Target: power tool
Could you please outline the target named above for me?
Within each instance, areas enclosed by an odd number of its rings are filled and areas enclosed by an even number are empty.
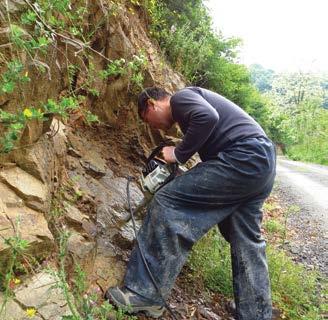
[[[140,180],[141,186],[144,192],[148,192],[153,195],[157,191],[167,183],[174,179],[177,174],[181,173],[181,169],[179,168],[177,163],[169,164],[166,163],[162,160],[157,158],[161,150],[168,144],[162,143],[154,149],[146,160],[145,167],[142,171]]]

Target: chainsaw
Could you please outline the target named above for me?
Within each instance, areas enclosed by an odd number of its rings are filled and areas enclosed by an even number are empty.
[[[179,167],[177,163],[169,164],[162,160],[158,158],[159,157],[161,150],[168,144],[163,142],[153,150],[149,156],[146,160],[144,168],[143,167],[139,181],[140,185],[144,195],[142,201],[138,204],[134,210],[134,214],[137,215],[146,207],[151,200],[154,194],[158,191],[169,182],[173,180],[176,176],[180,175],[186,171],[186,169]],[[131,220],[131,216],[129,216],[127,221]]]
[[[157,157],[166,145],[165,143],[162,143],[153,150],[150,155],[147,159],[143,170],[140,179],[140,183],[142,188],[144,192],[149,193],[153,195],[161,188],[166,184],[175,178],[176,175],[181,174],[181,169],[179,168],[177,163],[169,164],[162,160]]]

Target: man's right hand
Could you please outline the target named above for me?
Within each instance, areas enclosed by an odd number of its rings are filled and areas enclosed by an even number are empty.
[[[173,146],[167,146],[162,149],[162,153],[164,160],[168,163],[173,163],[177,162],[176,158],[174,154],[175,147]]]

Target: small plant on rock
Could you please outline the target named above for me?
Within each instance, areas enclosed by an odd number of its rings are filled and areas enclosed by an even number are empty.
[[[0,307],[0,316],[4,311],[7,303],[10,297],[12,297],[14,286],[20,283],[20,280],[17,278],[16,273],[18,271],[23,272],[27,272],[26,267],[20,262],[24,260],[25,265],[29,265],[26,252],[29,246],[28,240],[22,239],[19,230],[20,221],[19,218],[16,222],[16,225],[12,225],[15,231],[15,235],[6,238],[0,235],[4,242],[6,246],[8,246],[10,254],[9,255],[8,261],[6,266],[6,270],[3,277],[0,277],[0,287],[4,292],[4,299],[3,303]]]

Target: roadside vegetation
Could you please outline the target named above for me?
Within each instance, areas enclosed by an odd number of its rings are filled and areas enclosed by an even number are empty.
[[[300,160],[328,165],[328,74],[318,74],[297,72],[293,73],[277,74],[272,70],[266,69],[259,65],[252,65],[251,70],[252,81],[257,87],[268,102],[270,113],[268,120],[272,139],[281,147],[283,152],[289,157],[294,160]]]
[[[270,199],[264,206],[266,219],[263,224],[265,237],[269,239],[269,244],[267,248],[267,253],[273,301],[274,307],[279,309],[280,313],[280,319],[301,320],[315,320],[324,319],[324,315],[328,307],[324,300],[324,296],[327,295],[327,280],[316,271],[308,271],[304,266],[294,263],[282,247],[287,237],[286,220],[289,215],[297,211],[297,207],[292,207],[284,212],[274,200]],[[220,293],[233,299],[231,268],[230,248],[228,244],[215,228],[198,243],[196,245],[189,260],[189,266],[193,273],[193,277],[202,282],[205,288],[210,291]]]

